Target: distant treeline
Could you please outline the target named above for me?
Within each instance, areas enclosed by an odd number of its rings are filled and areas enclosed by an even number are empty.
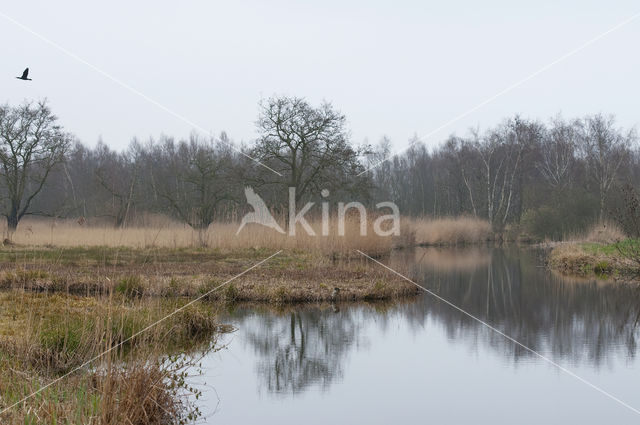
[[[61,217],[103,218],[118,226],[129,225],[148,212],[169,215],[196,228],[205,228],[214,221],[236,219],[246,211],[244,188],[251,185],[276,212],[288,213],[290,186],[295,188],[294,202],[298,207],[307,202],[361,201],[373,209],[378,202],[394,201],[405,215],[424,216],[471,215],[487,219],[498,232],[510,227],[532,235],[556,237],[581,230],[599,220],[605,220],[621,201],[622,186],[640,183],[640,155],[634,130],[618,129],[612,116],[597,115],[571,120],[556,117],[546,123],[514,117],[484,131],[474,130],[462,137],[452,136],[432,150],[416,139],[407,151],[393,157],[392,143],[386,137],[374,146],[351,142],[345,117],[327,102],[316,107],[299,98],[273,97],[260,103],[260,113],[256,123],[259,136],[251,145],[236,147],[225,132],[214,138],[194,135],[183,141],[165,135],[155,140],[133,140],[125,151],[115,151],[102,142],[92,149],[62,131],[46,103],[0,107],[0,129],[3,206],[10,228],[27,214]],[[330,190],[328,196],[321,196],[322,189]]]
[[[483,131],[473,130],[463,137],[451,136],[438,147],[432,150],[427,149],[424,144],[416,142],[408,152],[378,166],[373,172],[375,198],[389,198],[396,201],[404,214],[440,216],[466,214],[486,218],[496,230],[503,230],[508,225],[533,236],[559,238],[565,235],[581,231],[598,220],[604,223],[616,215],[628,190],[636,190],[640,184],[640,156],[635,129],[625,130],[617,127],[613,116],[594,115],[570,121],[557,116],[546,123],[516,117],[504,120],[501,124]],[[391,151],[390,140],[383,139],[370,157],[369,163],[375,164]]]

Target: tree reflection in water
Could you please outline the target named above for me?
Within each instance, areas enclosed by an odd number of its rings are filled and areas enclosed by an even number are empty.
[[[476,267],[469,267],[470,259],[464,258],[464,269],[451,264],[450,270],[437,270],[426,261],[413,261],[413,273],[420,284],[480,319],[488,323],[532,349],[556,359],[566,359],[574,363],[581,362],[598,367],[612,356],[621,355],[633,359],[637,352],[638,324],[640,317],[640,291],[637,285],[598,281],[594,279],[572,279],[549,272],[542,264],[539,251],[493,249],[488,262],[481,256]],[[451,340],[486,341],[504,356],[516,360],[534,355],[442,302],[426,295],[419,303],[403,307],[406,318],[416,326],[422,326],[427,318],[432,317],[442,324]],[[426,255],[417,251],[414,256]]]
[[[232,315],[234,324],[243,329],[244,339],[253,349],[258,359],[256,370],[269,392],[286,394],[299,392],[313,384],[325,389],[336,379],[343,375],[343,363],[349,351],[355,346],[361,346],[365,344],[360,330],[364,323],[351,309],[338,310],[329,306],[324,307],[301,307],[282,312],[270,310],[254,310],[242,308],[235,310]]]
[[[419,249],[398,254],[385,262],[411,271],[420,284],[529,347],[553,359],[586,364],[597,368],[618,355],[632,360],[637,352],[638,324],[640,317],[640,293],[637,286],[595,281],[570,279],[551,273],[542,267],[536,251],[528,251],[474,248],[463,250]],[[442,302],[426,294],[416,300],[404,301],[392,306],[362,304],[349,306],[345,305],[337,312],[330,307],[293,307],[279,312],[267,309],[237,308],[226,318],[242,330],[246,343],[253,348],[257,358],[256,373],[270,394],[297,394],[312,386],[326,389],[343,376],[345,363],[351,350],[367,347],[370,339],[384,338],[390,320],[397,320],[408,325],[417,336],[424,331],[430,321],[441,324],[449,340],[455,343],[463,342],[477,348],[478,343],[488,346],[499,355],[514,362],[530,358],[534,355]]]

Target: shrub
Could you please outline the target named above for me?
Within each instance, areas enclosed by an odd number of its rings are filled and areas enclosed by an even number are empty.
[[[543,239],[561,240],[565,236],[571,234],[583,233],[597,218],[589,211],[594,211],[595,205],[594,201],[590,196],[569,196],[566,198],[554,198],[556,201],[548,205],[541,206],[537,208],[525,211],[522,217],[521,222],[523,229],[527,234],[536,238]]]
[[[597,263],[594,267],[594,273],[600,275],[605,275],[610,273],[612,269],[612,268],[608,261],[602,260]]]
[[[632,185],[628,184],[622,190],[623,206],[615,209],[612,215],[616,221],[620,226],[626,235],[632,238],[640,238],[640,197]]]

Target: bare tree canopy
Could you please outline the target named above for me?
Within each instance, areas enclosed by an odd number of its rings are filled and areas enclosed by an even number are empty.
[[[625,134],[615,127],[615,119],[611,116],[595,115],[584,119],[580,124],[580,148],[586,162],[588,173],[597,185],[600,204],[599,219],[604,221],[605,213],[605,205],[607,194],[618,177],[620,169],[629,158],[629,150],[635,139],[635,131],[632,130]]]
[[[624,203],[623,187],[628,184],[640,191],[640,152],[634,130],[619,129],[611,116],[598,115],[566,120],[558,115],[546,123],[515,116],[483,130],[475,129],[464,135],[451,135],[442,145],[428,146],[415,139],[407,151],[381,162],[393,152],[393,142],[385,137],[371,146],[366,140],[357,148],[351,142],[345,116],[327,102],[314,106],[302,98],[277,96],[261,101],[257,123],[259,138],[241,149],[283,175],[278,176],[229,147],[229,137],[224,133],[216,138],[194,134],[184,140],[166,136],[141,142],[134,138],[126,151],[115,151],[103,142],[93,147],[77,142],[67,151],[71,137],[63,132],[45,102],[0,108],[0,191],[3,201],[1,214],[6,216],[11,232],[25,214],[71,217],[106,217],[117,226],[137,225],[155,219],[156,214],[168,215],[198,230],[205,230],[215,221],[237,219],[244,211],[243,193],[246,185],[253,186],[270,208],[290,218],[289,187],[294,187],[296,212],[308,201],[335,202],[359,200],[372,208],[380,201],[396,202],[402,214],[440,216],[472,215],[489,220],[498,233],[515,232],[526,236],[560,238],[567,234],[580,232],[598,220],[608,220]]]
[[[57,118],[51,111],[44,100],[36,104],[26,103],[17,107],[6,105],[0,107],[0,179],[2,183],[2,214],[6,217],[9,231],[14,231],[22,217],[33,212],[29,209],[34,199],[40,192],[53,168],[64,160],[71,138],[57,123]]]
[[[352,185],[359,180],[356,177],[362,167],[358,160],[358,153],[350,146],[345,116],[334,109],[330,103],[324,102],[318,107],[313,107],[303,98],[271,97],[262,103],[257,124],[260,135],[252,154],[282,174],[283,178],[278,179],[276,175],[266,175],[265,179],[282,187],[284,194],[290,187],[295,188],[296,205],[311,191],[318,193],[323,189],[331,190]]]
[[[155,191],[182,220],[194,229],[206,229],[216,218],[217,209],[223,204],[236,201],[240,186],[237,177],[237,172],[233,164],[234,160],[232,151],[229,147],[226,134],[222,133],[219,140],[210,139],[204,140],[193,134],[188,141],[181,141],[177,143],[172,138],[165,138],[161,143],[154,146],[148,158],[156,164],[148,170],[153,173],[153,185]]]

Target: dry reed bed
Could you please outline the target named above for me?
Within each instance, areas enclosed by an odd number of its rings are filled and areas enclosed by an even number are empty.
[[[416,245],[425,246],[452,245],[465,245],[486,243],[495,239],[489,222],[481,218],[461,216],[463,217],[437,218],[439,219],[425,218],[403,218],[403,233],[410,234],[405,239],[411,241]]]
[[[12,242],[24,246],[86,247],[103,246],[109,247],[152,248],[166,248],[177,249],[182,248],[205,247],[212,249],[233,250],[252,248],[258,248],[300,250],[325,254],[346,253],[357,249],[372,254],[386,253],[393,248],[394,238],[390,236],[378,236],[373,230],[372,221],[368,221],[366,235],[361,235],[360,221],[348,218],[345,222],[344,236],[339,235],[337,220],[330,220],[328,235],[322,236],[322,223],[318,220],[309,221],[316,236],[309,235],[300,225],[296,229],[295,235],[283,234],[263,226],[252,224],[246,226],[238,233],[239,223],[215,222],[204,231],[197,231],[186,225],[168,220],[157,222],[153,226],[117,228],[106,225],[81,225],[73,220],[51,220],[37,219],[23,220],[12,238]]]
[[[328,255],[351,253],[358,250],[374,255],[384,254],[394,248],[421,245],[453,245],[482,243],[494,239],[490,224],[485,220],[465,216],[446,218],[418,218],[400,217],[400,236],[378,236],[374,231],[371,217],[366,224],[366,235],[361,235],[360,221],[352,217],[346,218],[344,235],[339,235],[337,219],[331,218],[327,237],[322,235],[322,223],[318,220],[311,220],[310,225],[317,235],[311,236],[299,225],[293,237],[259,225],[248,225],[236,235],[239,223],[217,222],[204,231],[199,231],[166,218],[158,218],[143,226],[131,226],[120,228],[98,223],[81,225],[70,219],[24,219],[11,239],[14,243],[25,246],[86,247],[104,246],[108,247],[151,248],[168,248],[172,249],[202,247],[224,250],[235,250],[253,248],[300,250]]]

